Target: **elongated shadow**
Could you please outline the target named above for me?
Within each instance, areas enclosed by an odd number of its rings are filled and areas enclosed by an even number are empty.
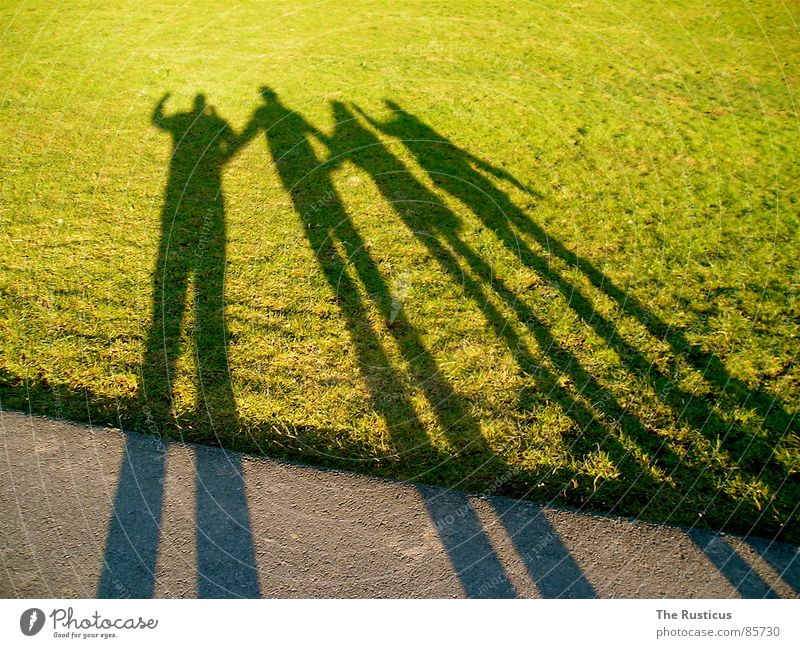
[[[120,468],[115,498],[106,539],[103,568],[97,591],[98,598],[151,598],[156,588],[156,570],[164,502],[164,484],[167,473],[166,457],[169,444],[156,437],[126,432],[126,441]],[[247,498],[239,455],[197,445],[194,449],[195,459],[195,514],[197,557],[197,592],[199,598],[252,598],[260,595]]]
[[[453,567],[458,576],[467,597],[472,598],[516,598],[517,594],[491,544],[472,506],[464,493],[457,491],[449,491],[418,486],[417,489],[422,498],[444,548]]]
[[[417,414],[410,401],[406,385],[388,359],[386,351],[374,326],[365,316],[367,307],[348,266],[355,264],[372,292],[377,293],[379,299],[385,297],[385,290],[364,242],[353,226],[329,175],[329,167],[317,157],[310,140],[319,132],[299,114],[285,107],[270,89],[262,89],[263,105],[257,109],[243,135],[247,141],[263,131],[272,163],[280,176],[284,189],[291,198],[307,239],[341,314],[358,358],[359,369],[370,394],[371,406],[383,415],[392,434],[402,439],[408,429],[419,426]]]
[[[737,398],[742,404],[757,408],[767,427],[781,432],[789,429],[794,419],[775,398],[733,377],[717,355],[705,352],[689,342],[684,333],[668,324],[656,314],[648,309],[633,295],[620,288],[606,275],[586,259],[571,251],[517,207],[505,192],[487,178],[485,173],[510,183],[530,194],[531,190],[505,171],[469,153],[396,103],[386,100],[387,107],[394,112],[390,121],[380,123],[367,117],[374,126],[383,132],[402,141],[435,184],[468,207],[525,263],[550,280],[569,299],[571,307],[638,370],[652,375],[657,387],[662,387],[667,378],[650,365],[637,350],[624,343],[615,333],[613,324],[600,315],[582,293],[517,236],[517,232],[528,236],[544,249],[570,266],[580,269],[593,286],[614,300],[621,312],[634,318],[654,336],[667,342],[673,350],[721,390]],[[665,390],[674,396],[674,406],[692,395],[677,390]],[[696,404],[699,409],[694,416],[698,419],[712,416],[708,409]]]
[[[139,387],[145,429],[177,423],[192,441],[217,443],[216,428],[227,434],[240,429],[227,359],[223,292],[226,257],[226,228],[222,181],[223,169],[243,144],[263,130],[274,167],[303,224],[303,231],[346,327],[374,410],[384,419],[407,476],[418,465],[422,481],[453,480],[447,458],[457,461],[460,474],[496,474],[506,466],[483,442],[479,423],[442,373],[403,309],[396,313],[387,282],[336,189],[331,173],[343,162],[352,162],[368,174],[399,218],[482,311],[494,335],[506,345],[523,371],[536,376],[539,389],[555,398],[579,428],[581,440],[600,438],[623,474],[618,481],[629,490],[644,483],[648,494],[659,487],[648,472],[667,457],[670,465],[681,466],[680,458],[627,409],[557,340],[545,322],[493,273],[489,263],[461,237],[459,220],[342,102],[331,102],[337,129],[326,136],[265,90],[264,102],[241,137],[198,96],[192,111],[166,116],[163,98],[154,111],[153,122],[172,136],[173,149],[161,218],[161,234],[152,287],[153,305]],[[579,316],[620,355],[631,372],[644,378],[675,414],[704,432],[726,427],[719,413],[673,381],[615,333],[613,321],[596,312],[588,296],[549,263],[548,257],[520,239],[525,237],[584,274],[590,284],[613,299],[621,312],[638,320],[720,388],[731,391],[743,405],[755,405],[773,432],[787,431],[794,420],[776,403],[767,403],[765,395],[734,380],[716,356],[703,354],[584,259],[568,250],[518,208],[495,181],[518,182],[508,174],[461,150],[413,115],[393,104],[394,118],[381,124],[361,113],[376,129],[405,141],[405,146],[437,187],[465,205],[510,250],[560,292]],[[234,458],[228,467],[207,465],[197,456],[198,590],[202,596],[256,596],[259,592],[240,465]],[[135,443],[125,451],[106,549],[106,562],[100,587],[106,596],[123,595],[120,590],[152,595],[165,465],[163,459],[143,460]],[[462,530],[439,533],[468,593],[480,595],[470,571],[498,579],[503,568],[495,556],[474,569],[461,550],[466,537],[482,552],[491,546],[470,506]],[[181,340],[189,340],[195,354],[196,411],[178,413],[173,405],[176,364],[183,351]],[[462,451],[456,458],[433,451],[411,392],[422,392],[448,442]],[[758,593],[767,585],[743,574],[738,556],[714,544],[708,556],[746,591]],[[545,367],[489,298],[497,298],[528,329],[554,370]],[[653,463],[636,462],[599,419],[620,421],[633,442],[650,454]],[[590,595],[576,565],[555,546],[549,560],[576,577],[568,592]],[[676,472],[688,493],[707,489],[709,482],[703,467],[691,466]],[[741,475],[760,477],[770,484],[784,483],[783,472],[741,461]],[[559,578],[549,583],[547,561],[528,566],[541,589],[555,595],[563,583]],[[432,518],[462,503],[441,501],[426,504]],[[399,350],[403,367],[392,366],[386,339]],[[384,331],[367,314],[370,308],[392,324]],[[329,159],[317,154],[311,144],[314,138],[330,151]],[[506,580],[495,595],[514,595]],[[561,373],[575,384],[573,391],[562,388]],[[429,215],[414,211],[420,204],[430,208]],[[550,532],[541,526],[529,540]],[[745,460],[741,442],[732,449]],[[221,571],[232,576],[228,580],[215,577]],[[732,439],[742,430],[734,423]]]
[[[700,372],[728,397],[735,397],[742,407],[756,407],[774,444],[792,427],[794,417],[786,412],[777,401],[733,378],[716,355],[704,353],[630,295],[622,290],[588,261],[571,252],[515,205],[506,193],[486,176],[506,181],[522,189],[527,189],[508,173],[464,151],[418,118],[394,103],[386,101],[393,114],[387,122],[377,122],[361,110],[363,116],[378,130],[401,141],[436,186],[466,206],[493,232],[505,247],[558,291],[581,320],[589,326],[623,359],[626,369],[646,381],[661,400],[670,407],[676,420],[686,422],[731,454],[742,474],[764,481],[777,491],[785,485],[787,468],[775,460],[772,448],[746,430],[737,422],[725,421],[715,405],[679,386],[668,373],[651,362],[638,350],[618,335],[614,322],[596,310],[582,290],[525,241],[526,236],[551,255],[580,270],[593,286],[614,300],[620,312],[637,320],[653,335],[669,343],[674,353]],[[555,347],[554,361],[560,370],[573,374],[586,393],[607,415],[631,423],[631,416],[579,366],[565,349]],[[676,475],[683,471],[682,462],[666,442],[636,423],[631,429],[638,443],[649,452],[654,463]],[[688,481],[684,478],[686,497],[707,500],[705,515],[714,514],[713,500],[724,495],[711,485],[708,465],[705,470],[692,470]],[[549,345],[554,339],[545,326],[499,282],[498,293],[518,314],[542,343]],[[775,530],[780,528],[753,505],[740,501],[731,514],[744,518],[749,514],[756,515]],[[783,499],[770,503],[777,518],[785,518],[792,503]],[[728,524],[732,520],[721,516],[718,524]],[[469,263],[480,273],[478,259]]]
[[[359,358],[359,368],[371,392],[373,405],[385,420],[390,431],[399,438],[405,434],[410,445],[433,451],[409,395],[409,388],[419,389],[425,396],[441,429],[453,443],[484,461],[492,458],[481,435],[480,426],[442,372],[416,329],[407,319],[403,310],[393,310],[391,292],[367,244],[352,221],[331,179],[335,165],[319,159],[311,146],[310,139],[316,138],[330,148],[337,138],[326,137],[295,112],[283,105],[274,92],[264,88],[262,95],[265,101],[242,136],[247,139],[260,129],[264,132],[274,166],[303,223],[305,235],[337,303]],[[366,312],[367,305],[375,308],[387,324],[385,334],[393,338],[410,374],[410,381],[404,382],[388,357],[384,344]],[[363,284],[369,303],[360,296],[357,281]]]
[[[778,594],[766,583],[723,537],[715,533],[693,530],[688,534],[719,571],[740,594],[744,598],[780,598]]]
[[[149,598],[153,596],[155,587],[155,572],[161,521],[167,445],[160,439],[128,432],[125,438],[125,444],[111,517],[107,534],[103,568],[97,591],[98,598]]]
[[[238,423],[227,358],[227,345],[224,318],[224,285],[226,261],[226,224],[222,177],[223,169],[240,148],[240,139],[199,93],[191,111],[166,115],[164,109],[168,94],[157,104],[152,117],[153,124],[172,135],[172,151],[161,216],[161,230],[152,288],[152,313],[141,370],[139,395],[144,409],[158,425],[176,419],[175,402],[176,363],[183,351],[182,334],[187,333],[194,350],[196,408],[188,423],[192,442],[217,442],[214,428],[235,428]]]
[[[356,352],[362,377],[370,392],[372,406],[383,418],[402,461],[418,465],[426,480],[435,479],[436,471],[447,470],[447,457],[435,451],[411,401],[409,388],[389,359],[381,339],[367,315],[367,306],[372,306],[381,314],[409,372],[412,386],[424,394],[441,430],[460,451],[459,458],[467,470],[475,472],[496,470],[503,463],[487,449],[478,424],[453,388],[441,373],[433,356],[424,345],[419,334],[401,310],[394,310],[388,286],[369,250],[343,204],[330,175],[335,166],[318,158],[309,140],[315,138],[330,148],[337,139],[324,136],[301,116],[284,105],[271,89],[262,88],[264,105],[258,109],[242,136],[246,140],[263,130],[273,164],[303,223],[305,235],[338,306]],[[503,571],[478,520],[469,508],[465,513],[467,521],[462,529],[485,554],[493,569]],[[475,572],[468,570],[452,537],[445,533],[443,542],[467,592],[471,595]],[[369,303],[360,296],[357,280],[364,286]]]
[[[547,519],[541,509],[534,516],[530,515],[531,506],[502,498],[495,498],[492,503],[524,563],[530,576],[544,598],[597,598],[597,594],[552,525]]]
[[[147,430],[159,430],[180,419],[191,441],[218,443],[217,428],[225,434],[239,427],[227,358],[223,292],[226,261],[226,227],[222,180],[222,170],[240,148],[242,141],[199,93],[191,111],[165,115],[166,94],[155,106],[152,123],[172,136],[172,153],[161,218],[161,232],[152,290],[152,312],[140,377],[139,396]],[[200,597],[258,596],[259,590],[243,480],[237,458],[231,458],[222,466],[202,449],[196,452],[196,509],[198,572],[198,593]],[[139,441],[131,441],[125,451],[105,553],[105,569],[97,592],[101,596],[153,596],[154,571],[157,558],[165,473],[164,452],[155,454]],[[183,351],[184,316],[188,310],[188,333],[194,350],[196,410],[187,416],[176,412],[174,387],[177,361]]]
[[[598,415],[564,389],[558,376],[536,360],[532,351],[516,332],[514,326],[489,299],[490,294],[496,295],[514,312],[520,322],[533,333],[542,353],[549,357],[558,369],[570,376],[581,391],[606,405],[600,413],[624,420],[637,443],[655,454],[668,455],[665,442],[650,435],[639,420],[620,405],[611,393],[583,368],[577,358],[557,342],[549,330],[524,303],[493,274],[491,267],[461,238],[459,218],[439,200],[437,196],[416,180],[410,170],[369,131],[361,125],[350,110],[340,102],[331,102],[337,129],[327,141],[333,156],[332,163],[351,162],[369,174],[379,191],[397,215],[456,285],[460,285],[466,294],[482,312],[497,338],[504,342],[523,372],[536,374],[541,390],[555,398],[585,436],[590,430],[609,447],[616,465],[626,470],[632,488],[636,484],[654,486],[645,466],[637,466],[621,443],[600,424]]]

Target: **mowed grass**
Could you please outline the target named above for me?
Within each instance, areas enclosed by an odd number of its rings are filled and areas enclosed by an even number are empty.
[[[326,466],[675,523],[800,540],[797,506],[800,501],[798,241],[798,5],[774,0],[572,2],[479,1],[162,3],[143,0],[134,6],[122,2],[4,3],[0,12],[2,127],[0,131],[0,406],[107,424]],[[166,91],[165,116],[189,111],[198,92],[237,135],[255,118],[256,133],[221,170],[221,190],[195,177],[179,197],[168,192],[172,140],[150,118]],[[208,236],[204,219],[177,224],[183,235],[162,232],[162,209],[201,209],[213,192],[222,239]],[[225,328],[217,322],[198,334],[190,303],[220,296],[223,283]],[[187,304],[178,335],[164,333],[153,298],[175,307],[185,287]],[[169,386],[147,357],[149,345],[177,356]],[[159,244],[174,234],[177,243],[158,274]],[[175,268],[196,268],[203,258],[212,276],[199,279]],[[278,94],[271,108],[258,94],[262,85]],[[234,396],[232,400],[212,396],[221,384]]]

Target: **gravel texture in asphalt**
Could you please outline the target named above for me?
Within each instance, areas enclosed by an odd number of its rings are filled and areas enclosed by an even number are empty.
[[[380,480],[177,443],[109,428],[96,428],[4,411],[0,413],[0,519],[0,596],[34,598],[127,597],[631,597],[658,598],[797,597],[800,590],[800,559],[797,546],[767,540],[729,536],[562,510],[527,502]]]

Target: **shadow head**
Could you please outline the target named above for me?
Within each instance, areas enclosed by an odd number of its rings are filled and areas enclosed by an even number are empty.
[[[194,111],[199,114],[205,112],[207,106],[207,102],[206,97],[203,93],[199,93],[195,95],[193,102]]]
[[[267,86],[260,86],[259,92],[262,98],[266,102],[272,102],[277,101],[277,95],[274,90]]]
[[[384,103],[387,108],[391,111],[395,113],[402,114],[406,114],[404,110],[394,101],[388,99],[384,99]]]

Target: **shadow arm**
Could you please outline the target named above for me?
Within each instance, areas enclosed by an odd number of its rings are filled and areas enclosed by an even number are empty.
[[[164,114],[164,107],[172,92],[166,92],[157,103],[151,116],[151,120],[152,124],[160,128],[163,127],[163,123],[166,118]]]
[[[380,131],[385,131],[384,125],[374,119],[362,109],[358,105],[350,104],[351,108],[363,117],[369,124],[375,128]]]
[[[225,141],[227,146],[226,153],[226,158],[229,159],[233,157],[252,140],[253,140],[262,129],[263,120],[260,109],[257,109],[243,129],[237,134],[235,130],[229,127],[226,128],[225,137]]]
[[[511,174],[507,171],[501,168],[495,166],[473,155],[466,151],[463,152],[466,158],[478,168],[492,175],[496,178],[501,180],[505,180],[524,192],[540,198],[541,193],[532,188],[527,186],[518,180]]]
[[[235,154],[255,137],[261,129],[260,122],[262,121],[259,116],[258,111],[256,111],[242,131],[238,135],[232,130],[230,139],[231,149],[231,155]]]

